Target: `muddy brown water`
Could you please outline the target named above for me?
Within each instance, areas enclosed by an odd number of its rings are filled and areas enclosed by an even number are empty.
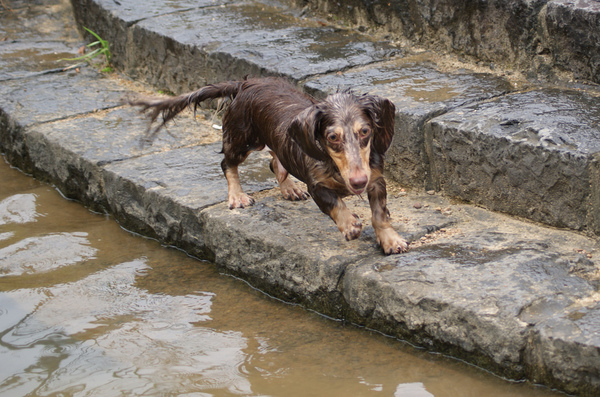
[[[214,265],[191,258],[181,252],[124,231],[109,217],[92,213],[76,202],[66,200],[53,188],[21,173],[0,160],[0,396],[115,396],[119,395],[174,396],[547,396],[560,394],[533,385],[505,381],[461,362],[413,348],[405,343],[359,328],[329,319],[295,306],[272,299],[241,281],[218,273]]]

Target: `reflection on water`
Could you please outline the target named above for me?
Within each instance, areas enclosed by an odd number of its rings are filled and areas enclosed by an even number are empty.
[[[42,236],[26,238],[8,246],[0,249],[0,258],[2,258],[2,266],[0,266],[0,276],[13,275],[20,275],[25,273],[49,271],[55,268],[78,263],[84,261],[93,257],[97,250],[89,245],[87,238],[87,233],[80,232],[78,233],[59,233]]]
[[[297,307],[272,300],[235,279],[217,274],[212,265],[192,259],[179,252],[123,231],[109,217],[91,214],[79,204],[65,200],[51,188],[19,173],[2,162],[0,166],[0,367],[0,396],[44,395],[105,396],[136,395],[247,396],[544,396],[553,394],[547,390],[506,382],[466,365],[418,350],[383,336],[326,319]]]

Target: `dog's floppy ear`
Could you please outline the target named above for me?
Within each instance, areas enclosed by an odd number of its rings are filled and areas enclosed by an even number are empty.
[[[313,158],[319,160],[325,160],[327,157],[326,153],[319,141],[319,137],[318,137],[322,112],[318,105],[313,105],[303,111],[294,118],[290,127],[289,132],[291,137],[301,148],[304,153]]]
[[[389,100],[381,97],[370,95],[365,95],[359,98],[359,102],[362,104],[363,108],[372,120],[374,130],[372,146],[378,153],[383,154],[386,152],[391,144],[394,133],[395,115],[395,105]]]

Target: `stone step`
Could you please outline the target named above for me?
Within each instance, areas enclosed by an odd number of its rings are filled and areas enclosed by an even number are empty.
[[[288,4],[304,8],[305,14],[313,13],[326,20],[405,43],[409,43],[438,53],[450,53],[467,58],[493,69],[504,69],[522,73],[531,79],[569,80],[573,79],[600,83],[600,2],[596,0],[501,0],[464,2],[403,0],[346,1],[328,0],[283,0]]]
[[[358,240],[347,243],[329,218],[323,215],[312,201],[292,202],[282,200],[268,166],[268,154],[255,154],[244,165],[242,173],[243,187],[257,199],[255,206],[241,210],[228,210],[226,202],[226,183],[220,170],[219,135],[185,117],[149,142],[143,141],[146,124],[133,108],[114,106],[114,96],[132,85],[85,69],[67,74],[60,73],[13,80],[7,95],[0,88],[3,117],[11,122],[2,129],[2,149],[8,159],[42,179],[52,182],[64,195],[110,213],[125,228],[186,250],[192,255],[211,260],[227,272],[244,279],[273,296],[398,337],[425,348],[458,357],[512,379],[524,378],[572,392],[596,393],[600,378],[590,374],[600,372],[598,328],[600,324],[600,297],[598,291],[597,241],[579,234],[536,225],[469,205],[456,203],[438,195],[401,192],[399,187],[390,182],[389,208],[393,217],[393,225],[412,245],[407,254],[386,257],[381,253],[370,225],[368,203],[357,197],[347,200],[349,207],[364,220],[364,232]],[[99,83],[109,95],[98,96],[98,103],[88,107],[58,106],[72,112],[48,113],[44,96],[34,94],[51,89],[60,98],[84,105]],[[25,97],[15,96],[17,82],[32,94]],[[18,102],[26,112],[11,106]]]
[[[496,75],[449,68],[432,53],[422,53],[354,31],[323,24],[316,20],[301,17],[296,8],[283,8],[258,2],[229,3],[225,1],[170,4],[146,1],[143,5],[105,0],[74,0],[78,23],[97,32],[113,45],[115,63],[130,75],[175,93],[193,90],[205,84],[246,76],[282,75],[294,81],[317,97],[346,88],[386,96],[397,105],[397,129],[395,139],[387,157],[389,174],[407,187],[439,191],[448,196],[558,227],[565,227],[596,234],[600,232],[600,207],[596,165],[597,147],[600,142],[600,116],[597,103],[600,92],[593,87],[550,89]],[[466,114],[473,120],[460,120]]]

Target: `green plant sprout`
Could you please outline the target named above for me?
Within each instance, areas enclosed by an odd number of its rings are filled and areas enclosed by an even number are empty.
[[[67,61],[82,61],[84,60],[91,63],[91,60],[99,56],[104,55],[105,59],[105,67],[100,71],[108,73],[114,69],[110,66],[111,54],[109,48],[109,44],[107,40],[103,40],[99,35],[86,27],[84,27],[85,30],[94,36],[97,40],[85,46],[89,48],[99,46],[91,52],[82,56],[74,58],[60,59]],[[76,65],[72,65],[67,68],[68,69],[78,66]]]

